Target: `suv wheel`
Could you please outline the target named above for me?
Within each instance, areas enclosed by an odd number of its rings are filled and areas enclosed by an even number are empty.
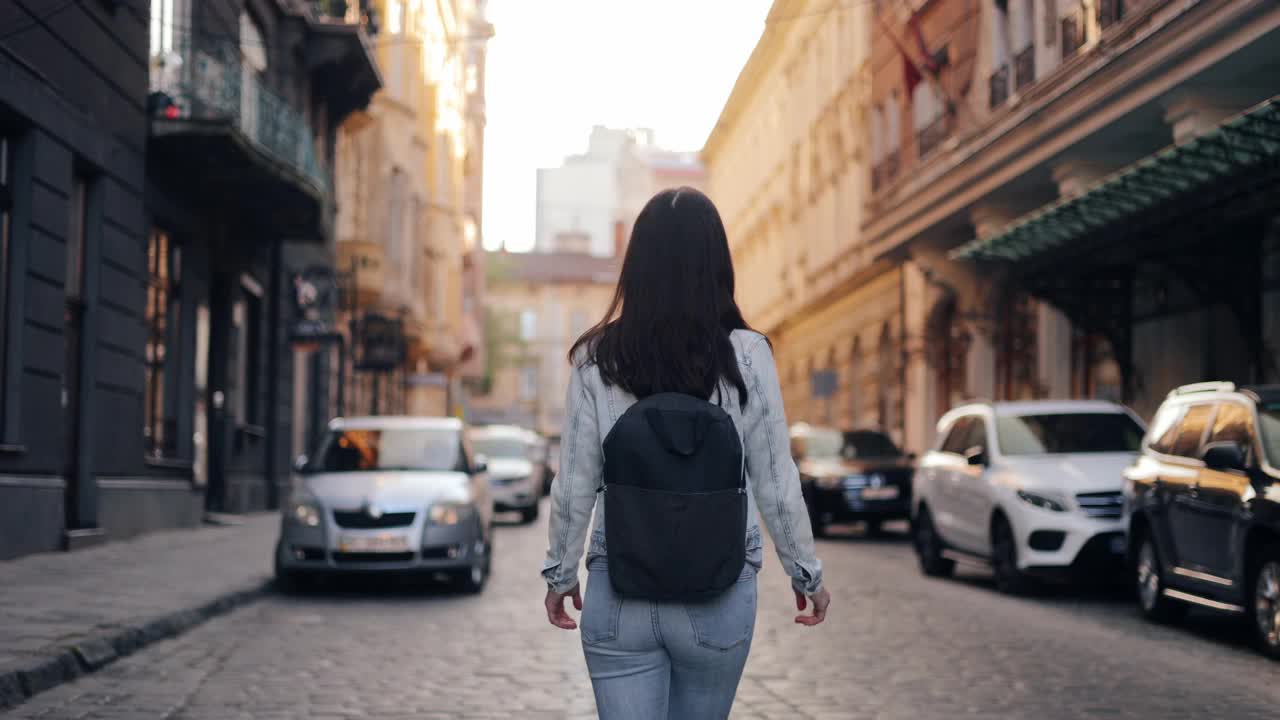
[[[1273,659],[1280,659],[1280,546],[1273,545],[1265,549],[1251,576],[1252,580],[1250,596],[1253,621],[1252,626],[1255,641],[1262,652]]]
[[[1018,568],[1016,542],[1011,526],[1003,516],[998,516],[992,524],[992,566],[997,589],[1003,593],[1013,595],[1025,594],[1030,588],[1030,579]]]
[[[1148,620],[1164,623],[1176,621],[1186,612],[1186,605],[1163,595],[1166,586],[1157,548],[1148,533],[1141,537],[1140,545],[1136,558],[1134,574],[1139,607],[1142,613]]]
[[[934,527],[929,510],[922,506],[912,526],[912,534],[915,548],[922,572],[927,576],[940,577],[946,577],[953,574],[955,567],[955,561],[942,556],[943,544]]]
[[[539,505],[536,500],[533,505],[522,509],[521,512],[521,524],[530,524],[536,521],[539,516]]]

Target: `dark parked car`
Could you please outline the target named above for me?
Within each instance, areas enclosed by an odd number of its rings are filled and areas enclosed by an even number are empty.
[[[868,430],[841,432],[835,429],[798,424],[791,428],[792,452],[800,472],[802,486],[815,536],[823,537],[829,524],[848,522],[864,522],[870,535],[879,533],[883,522],[907,518],[910,510],[912,465],[914,459],[904,454],[885,434]]]
[[[1229,383],[1205,383],[1178,388],[1167,397],[1150,426],[1140,458],[1126,472],[1126,506],[1129,554],[1134,564],[1138,599],[1143,614],[1155,621],[1173,621],[1191,604],[1245,615],[1262,652],[1280,660],[1280,468],[1280,386],[1237,388]]]

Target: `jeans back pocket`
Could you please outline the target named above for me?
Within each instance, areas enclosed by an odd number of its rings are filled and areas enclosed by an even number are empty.
[[[711,649],[726,651],[738,646],[750,638],[755,623],[757,593],[756,570],[748,564],[736,583],[720,595],[707,601],[685,604],[695,640],[700,646]]]
[[[611,641],[617,638],[622,601],[613,591],[607,570],[593,568],[589,571],[580,624],[582,641],[586,644],[595,645]]]

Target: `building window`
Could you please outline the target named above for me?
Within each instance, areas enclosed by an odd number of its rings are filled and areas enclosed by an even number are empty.
[[[262,287],[250,277],[243,277],[241,283],[241,297],[233,306],[232,322],[236,345],[235,350],[235,367],[233,392],[234,408],[241,425],[260,426],[260,391],[261,383],[260,360],[260,345],[262,322]]]
[[[179,337],[177,325],[180,319],[179,295],[178,290],[181,267],[178,247],[174,247],[168,233],[154,228],[150,233],[148,247],[148,278],[145,317],[147,332],[145,353],[144,422],[144,440],[146,453],[153,457],[174,457],[177,453],[176,417],[169,410],[174,404],[175,398],[169,398],[166,390],[173,379],[170,369],[176,367],[175,339]]]
[[[520,384],[519,391],[520,399],[525,402],[531,402],[537,397],[537,367],[532,365],[522,366],[520,373]]]
[[[520,317],[520,338],[525,341],[531,341],[535,339],[537,331],[537,316],[535,311],[526,309],[521,312]]]
[[[871,153],[872,175],[872,190],[877,189],[885,180],[882,174],[882,164],[886,154],[885,139],[886,134],[884,112],[882,106],[878,104],[872,107],[871,120]]]

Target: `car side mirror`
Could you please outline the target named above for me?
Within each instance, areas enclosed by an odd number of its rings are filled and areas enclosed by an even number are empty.
[[[1246,469],[1245,448],[1238,442],[1218,442],[1207,445],[1203,452],[1202,457],[1205,464],[1209,469],[1222,471]]]
[[[305,474],[308,470],[309,459],[307,455],[303,454],[296,457],[293,464],[293,469],[296,474]]]
[[[972,466],[986,466],[988,463],[988,457],[985,449],[981,446],[975,446],[970,448],[964,453],[964,457],[967,463]]]
[[[488,466],[487,456],[478,454],[474,458],[472,469],[473,474],[477,474],[487,472]]]

